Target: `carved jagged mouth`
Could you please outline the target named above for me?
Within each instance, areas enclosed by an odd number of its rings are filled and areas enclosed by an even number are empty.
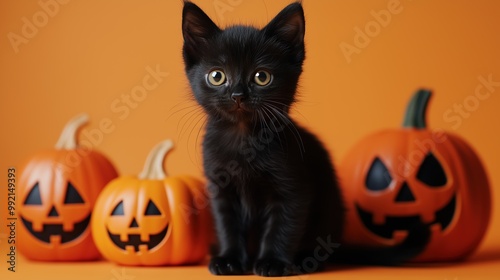
[[[63,224],[44,224],[42,231],[39,232],[34,230],[31,222],[27,220],[23,217],[20,217],[24,225],[33,236],[39,240],[47,243],[51,243],[51,236],[61,236],[60,243],[66,243],[71,241],[77,238],[84,233],[87,228],[90,221],[91,215],[89,214],[85,219],[80,222],[74,224],[74,227],[72,231],[63,231]]]
[[[149,237],[149,242],[142,241],[139,234],[128,234],[128,241],[126,242],[121,241],[120,236],[121,235],[113,234],[108,229],[107,231],[110,238],[116,246],[117,246],[125,251],[127,246],[133,246],[135,251],[138,252],[141,245],[146,245],[149,250],[157,246],[165,237],[169,228],[168,224],[160,233],[156,234],[151,234]]]
[[[418,224],[421,224],[421,219],[419,215],[402,217],[390,216],[386,216],[384,224],[378,225],[373,223],[373,214],[364,210],[356,203],[357,212],[365,227],[372,232],[381,237],[388,239],[392,238],[394,231],[399,230],[408,230]],[[456,202],[456,196],[453,196],[449,203],[435,213],[435,220],[430,224],[440,224],[443,231],[449,226],[455,214]]]

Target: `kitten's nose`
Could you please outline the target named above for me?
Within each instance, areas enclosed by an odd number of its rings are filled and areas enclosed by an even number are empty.
[[[231,98],[235,103],[240,104],[244,99],[244,94],[242,93],[232,93],[231,96]]]

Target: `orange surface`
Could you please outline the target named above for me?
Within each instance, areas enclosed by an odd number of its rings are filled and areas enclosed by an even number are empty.
[[[144,158],[153,145],[166,138],[174,139],[177,148],[166,163],[171,174],[188,173],[201,176],[199,130],[203,120],[191,101],[181,59],[182,34],[180,29],[182,1],[64,1],[45,9],[36,1],[2,0],[0,4],[0,127],[1,134],[0,168],[0,279],[67,279],[68,275],[75,279],[172,279],[209,277],[205,267],[151,268],[124,268],[129,278],[115,276],[122,268],[105,262],[76,264],[31,263],[18,258],[18,273],[8,273],[6,261],[6,195],[7,167],[16,166],[35,152],[54,145],[64,124],[72,117],[82,112],[90,113],[92,122],[81,135],[113,160],[121,174],[137,174],[141,169]],[[320,135],[338,163],[353,144],[371,132],[387,127],[399,127],[407,100],[417,87],[428,87],[435,91],[428,118],[431,128],[441,128],[462,136],[476,149],[486,165],[493,189],[493,212],[491,225],[477,254],[467,262],[431,268],[348,268],[307,277],[311,279],[401,278],[408,279],[496,279],[493,274],[500,266],[500,193],[497,187],[500,183],[500,135],[498,131],[500,96],[500,38],[498,34],[500,2],[492,0],[464,1],[442,1],[420,0],[321,1],[303,0],[307,23],[307,57],[300,86],[301,101],[294,109],[295,118]],[[262,26],[290,1],[283,0],[196,0],[198,4],[219,24],[246,23]],[[139,92],[145,78],[154,85],[144,92]],[[486,78],[495,82],[489,87],[481,87]],[[353,52],[346,56],[341,49]],[[368,35],[359,34],[366,28]],[[156,70],[163,73],[151,75]]]
[[[206,265],[169,267],[132,267],[120,266],[107,262],[93,262],[72,264],[64,263],[53,264],[49,263],[24,261],[22,258],[19,262],[19,271],[14,274],[8,274],[4,272],[0,272],[1,279],[14,280],[36,280],[40,279],[55,280],[87,280],[91,279],[100,280],[146,280],[165,279],[180,280],[217,279],[221,280],[244,279],[252,280],[257,279],[266,279],[258,276],[223,276],[214,276],[210,274]],[[423,279],[436,280],[490,279],[498,279],[498,269],[499,265],[498,252],[494,258],[487,252],[481,256],[471,259],[466,263],[441,266],[413,267],[397,267],[393,268],[345,266],[331,267],[320,273],[283,278],[289,280],[309,280],[356,279],[419,280]]]

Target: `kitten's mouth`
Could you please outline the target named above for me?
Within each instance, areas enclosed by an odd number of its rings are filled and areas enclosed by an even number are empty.
[[[239,107],[234,110],[234,111],[238,113],[240,113],[248,111],[248,110],[245,109],[241,107]]]
[[[251,112],[251,110],[243,103],[238,103],[240,104],[235,104],[230,110],[230,112],[235,113],[240,113]]]
[[[243,103],[236,103],[238,104],[234,104],[233,111],[236,112],[241,112],[248,111],[248,110],[247,106]]]
[[[234,123],[247,123],[253,118],[254,114],[254,110],[244,103],[236,104],[236,103],[224,108],[225,109],[220,111],[227,119]]]

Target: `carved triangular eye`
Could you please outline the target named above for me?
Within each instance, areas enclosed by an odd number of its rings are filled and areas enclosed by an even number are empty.
[[[82,198],[76,189],[70,182],[67,183],[67,188],[65,197],[64,204],[71,204],[84,203],[83,199]]]
[[[27,205],[42,205],[41,197],[40,193],[39,184],[38,181],[31,190],[25,200],[24,204]]]
[[[161,215],[161,213],[157,206],[154,204],[152,200],[149,200],[148,204],[146,208],[145,215]]]
[[[124,215],[124,211],[123,202],[122,200],[121,202],[117,204],[117,205],[112,212],[111,215]]]
[[[365,183],[367,189],[374,191],[380,191],[385,189],[389,187],[390,183],[392,182],[392,178],[387,168],[383,162],[377,157],[373,162],[368,172]]]
[[[433,153],[429,153],[425,158],[422,163],[418,171],[417,175],[417,179],[431,187],[440,187],[446,185],[447,179],[445,172],[442,166]]]

